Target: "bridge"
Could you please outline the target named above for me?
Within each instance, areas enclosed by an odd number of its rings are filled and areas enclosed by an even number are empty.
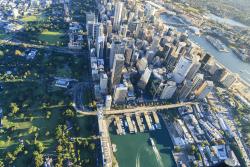
[[[118,115],[130,113],[143,113],[147,112],[163,110],[175,108],[187,106],[189,106],[194,105],[199,103],[197,102],[184,102],[182,103],[172,104],[156,106],[147,106],[137,107],[125,109],[121,109],[115,110],[116,109],[110,110],[104,110],[103,113],[104,116],[114,115]],[[78,109],[77,112],[82,115],[91,116],[95,116],[99,113],[97,112],[92,112],[82,111]]]

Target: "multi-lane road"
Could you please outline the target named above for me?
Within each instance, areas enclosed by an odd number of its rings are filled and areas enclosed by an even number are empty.
[[[196,102],[186,102],[184,103],[170,104],[166,105],[154,106],[148,106],[136,107],[127,109],[111,110],[107,110],[103,111],[104,116],[115,115],[130,113],[141,113],[155,111],[170,109],[175,108],[181,107],[194,105],[198,103]],[[84,111],[80,109],[79,109],[76,111],[80,114],[85,115],[97,115],[97,112],[90,112]]]

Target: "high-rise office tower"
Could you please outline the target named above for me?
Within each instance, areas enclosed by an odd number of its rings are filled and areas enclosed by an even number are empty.
[[[183,101],[186,100],[187,96],[188,97],[192,90],[192,85],[193,85],[191,81],[189,80],[185,80],[182,87],[179,92],[178,95],[179,95],[179,99]]]
[[[148,82],[152,72],[149,68],[146,68],[140,79],[137,84],[140,89],[144,90]]]
[[[162,39],[158,36],[154,36],[153,39],[151,46],[151,50],[156,51],[160,42],[160,39]]]
[[[113,88],[114,86],[119,84],[121,79],[122,71],[124,65],[125,59],[123,55],[124,54],[116,54],[114,60],[114,62],[112,70],[112,72],[111,83]]]
[[[176,50],[176,53],[179,54],[183,52],[183,50],[187,44],[185,43],[187,42],[179,42]]]
[[[125,44],[122,42],[118,40],[113,40],[112,44],[111,45],[110,54],[110,58],[109,62],[110,64],[110,68],[114,67],[113,66],[115,54],[124,54],[125,52]]]
[[[117,4],[116,2],[115,9],[114,20],[113,25],[113,29],[116,31],[118,31],[120,27],[122,14],[123,2],[118,2]]]
[[[94,30],[93,35],[93,40],[94,38],[97,42],[98,38],[98,37],[103,36],[104,36],[103,31],[104,31],[103,28],[103,24],[101,23],[95,23],[93,28],[94,28],[93,32]]]
[[[202,68],[208,63],[212,56],[209,54],[205,54],[202,59],[201,61],[202,65]]]
[[[101,74],[100,79],[100,87],[101,93],[106,93],[107,92],[108,78],[107,74],[106,73],[102,73],[104,74]]]
[[[124,39],[125,38],[127,34],[128,26],[126,25],[121,25],[120,28],[120,32],[119,30],[120,37],[121,35]]]
[[[96,22],[96,18],[95,13],[89,12],[87,12],[86,15],[86,23],[90,22],[94,22],[95,23]]]
[[[96,42],[96,56],[99,58],[103,58],[104,48],[105,41],[105,37],[103,36],[98,37],[98,40]]]
[[[196,74],[199,70],[201,66],[201,63],[197,61],[193,63],[192,63],[191,67],[187,74],[186,79],[188,80],[192,80],[195,76]]]
[[[94,34],[94,28],[95,22],[93,21],[88,21],[86,26],[87,30],[87,34],[88,38],[93,38]]]
[[[216,82],[220,81],[227,73],[226,69],[224,68],[219,68],[221,69],[217,69],[214,74],[213,76],[213,80]]]
[[[207,94],[211,92],[214,86],[213,82],[211,81],[204,81],[202,85],[195,91],[195,95],[200,99],[204,99],[207,95]]]
[[[179,60],[174,70],[173,71],[173,76],[176,83],[180,83],[183,82],[187,74],[190,69],[192,64],[192,60],[191,58],[186,56],[182,56]]]
[[[126,64],[128,64],[129,65],[131,60],[132,52],[133,54],[133,49],[131,48],[126,48],[125,51],[125,58]]]
[[[147,59],[148,58],[144,57],[140,59],[139,59],[136,64],[136,66],[138,70],[140,73],[144,72],[148,65]]]
[[[114,90],[113,100],[115,104],[125,103],[126,102],[126,98],[128,93],[128,89],[125,85],[121,84],[120,84],[116,86]]]
[[[198,73],[197,73],[193,79],[192,81],[193,83],[193,88],[192,89],[193,91],[200,87],[200,86],[202,83],[204,78],[204,74]]]
[[[160,99],[168,99],[172,98],[172,97],[174,94],[177,88],[176,83],[177,82],[172,81],[168,81],[165,85],[160,97]]]
[[[112,101],[112,96],[111,95],[107,95],[105,99],[105,108],[106,110],[110,110],[111,109]]]

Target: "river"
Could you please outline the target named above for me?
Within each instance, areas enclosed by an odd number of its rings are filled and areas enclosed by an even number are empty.
[[[189,33],[189,39],[196,43],[208,53],[210,53],[216,60],[227,68],[234,73],[237,73],[240,77],[242,79],[248,83],[250,83],[250,64],[246,63],[242,61],[234,54],[230,48],[226,48],[229,50],[229,53],[221,52],[217,51],[205,38],[205,36],[199,36],[192,33]],[[169,16],[165,14],[162,14],[161,17],[164,23],[179,23],[171,16]],[[178,28],[178,30],[182,31],[185,29]]]
[[[175,163],[171,153],[173,146],[169,135],[167,130],[164,125],[161,130],[157,130],[149,132],[133,134],[128,134],[120,136],[115,134],[112,124],[110,127],[110,133],[111,139],[113,144],[116,144],[117,148],[117,152],[115,154],[119,164],[119,167],[175,167]],[[156,145],[156,149],[153,149],[148,140],[152,137]],[[162,123],[163,126],[163,120]]]

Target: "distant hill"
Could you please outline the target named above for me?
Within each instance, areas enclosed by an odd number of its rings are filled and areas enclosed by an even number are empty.
[[[250,0],[186,0],[187,3],[194,7],[197,7],[209,10],[212,13],[218,15],[222,17],[227,17],[233,19],[249,26],[250,26]]]

